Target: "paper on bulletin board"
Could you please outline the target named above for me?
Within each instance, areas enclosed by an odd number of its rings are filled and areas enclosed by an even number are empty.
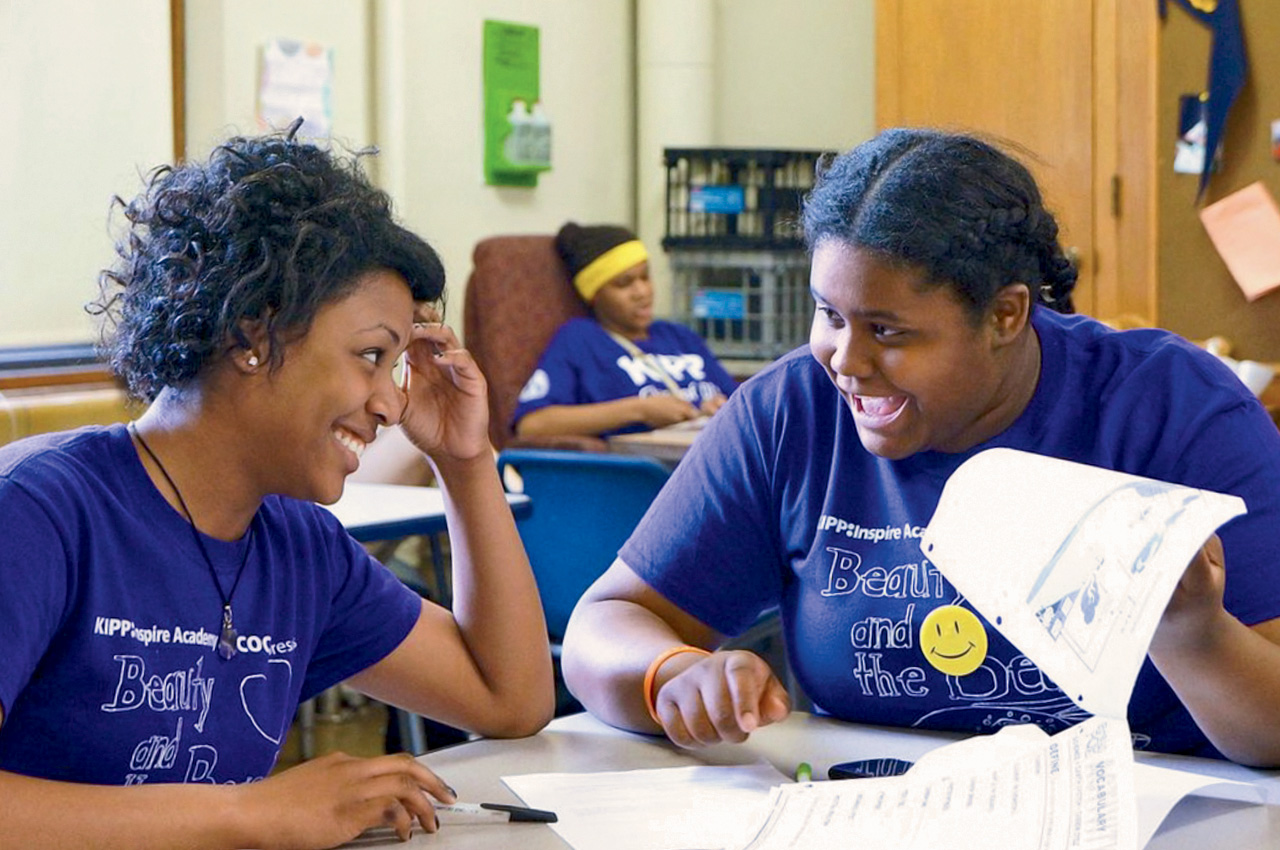
[[[279,38],[262,47],[257,109],[257,119],[260,129],[284,129],[300,116],[305,120],[297,134],[303,137],[321,138],[330,136],[332,128],[331,94],[333,77],[332,50],[318,43]]]
[[[543,113],[540,98],[539,68],[540,64],[539,31],[537,27],[487,19],[484,23],[484,125],[485,131],[484,166],[486,183],[490,185],[535,187],[538,173],[550,169],[550,124]]]
[[[1249,302],[1255,300],[1280,286],[1280,211],[1274,198],[1262,182],[1256,182],[1202,209],[1199,216],[1212,242]]]

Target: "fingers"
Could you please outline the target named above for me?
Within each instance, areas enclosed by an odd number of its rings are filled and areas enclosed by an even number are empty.
[[[368,759],[350,759],[349,769],[358,776],[348,778],[349,786],[355,788],[359,798],[357,807],[363,828],[378,826],[391,827],[402,840],[408,840],[414,819],[428,832],[435,832],[440,825],[432,801],[455,802],[456,796],[452,790],[439,776],[408,754],[403,753]]]
[[[740,743],[758,728],[784,719],[790,712],[790,700],[785,689],[765,662],[753,653],[738,651],[717,653],[675,676],[658,692],[656,708],[668,737],[677,745],[688,747],[727,742]]]

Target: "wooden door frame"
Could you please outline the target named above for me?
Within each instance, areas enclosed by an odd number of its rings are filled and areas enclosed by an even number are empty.
[[[1093,152],[1093,211],[1092,256],[1079,258],[1092,269],[1093,292],[1083,294],[1080,307],[1101,318],[1130,316],[1150,324],[1155,320],[1157,284],[1156,246],[1157,222],[1156,186],[1158,18],[1151,0],[1093,0],[1093,46],[1094,106],[1092,119],[1088,124]],[[896,0],[876,0],[876,48],[875,117],[878,130],[901,123],[901,63],[910,60],[895,47],[902,43],[900,6]]]

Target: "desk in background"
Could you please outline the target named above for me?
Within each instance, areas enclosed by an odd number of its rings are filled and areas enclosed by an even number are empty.
[[[499,780],[502,775],[548,772],[580,772],[674,767],[704,764],[748,764],[763,758],[789,776],[801,760],[811,762],[815,777],[824,777],[830,764],[858,758],[892,756],[914,761],[929,750],[964,736],[945,733],[861,726],[796,712],[784,723],[757,731],[745,744],[684,751],[662,739],[621,732],[583,713],[557,719],[536,736],[515,740],[481,740],[438,750],[420,759],[455,789],[466,802],[520,802]],[[1263,785],[1269,803],[1254,805],[1190,796],[1177,804],[1148,845],[1149,850],[1198,850],[1221,847],[1243,850],[1272,850],[1280,845],[1280,772],[1254,770],[1219,761],[1139,753],[1139,761]],[[448,850],[467,848],[519,847],[523,850],[563,850],[567,846],[548,826],[533,824],[503,824],[491,826],[452,825],[433,836],[415,832],[408,845]],[[390,833],[385,840],[363,838],[351,847],[404,847]]]
[[[702,427],[690,427],[686,425],[677,425],[648,431],[621,434],[610,437],[606,440],[610,452],[621,454],[650,456],[673,468],[689,449],[697,437],[702,431]]]
[[[443,492],[441,488],[386,484],[348,482],[338,503],[324,507],[335,515],[353,537],[360,542],[374,542],[421,534],[436,534],[447,530]],[[507,499],[516,518],[527,516],[531,510],[529,497],[518,494],[508,494]]]

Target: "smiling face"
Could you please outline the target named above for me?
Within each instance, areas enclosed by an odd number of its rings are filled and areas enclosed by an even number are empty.
[[[877,254],[827,239],[814,248],[810,287],[817,306],[810,335],[811,354],[823,367],[851,410],[860,440],[868,451],[888,459],[901,459],[921,451],[961,452],[999,433],[1014,420],[1030,400],[1038,377],[1039,349],[1027,322],[1030,307],[1025,286],[1007,287],[977,323],[948,286],[927,286],[920,270],[891,264]]]
[[[653,288],[649,276],[649,266],[647,262],[642,262],[615,277],[599,289],[591,303],[591,308],[596,319],[605,329],[631,339],[644,339],[653,320]]]
[[[398,423],[406,400],[393,378],[393,367],[410,339],[415,305],[406,281],[396,272],[380,270],[363,274],[351,294],[320,309],[306,335],[287,345],[281,367],[268,375],[268,407],[261,449],[280,478],[269,485],[269,491],[328,504],[340,497],[346,477],[357,469],[363,448],[375,438],[378,426]]]
[[[988,648],[988,639],[981,621],[968,609],[954,605],[945,605],[934,610],[925,618],[920,630],[920,646],[926,660],[934,667],[946,675],[965,676],[977,669],[985,659]]]

